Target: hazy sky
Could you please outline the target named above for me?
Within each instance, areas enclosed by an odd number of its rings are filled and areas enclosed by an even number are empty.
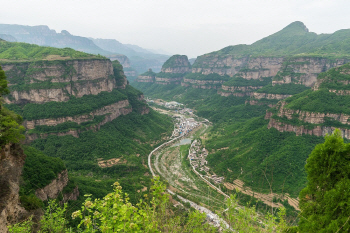
[[[331,33],[340,29],[350,28],[350,1],[346,0],[229,0],[7,0],[3,0],[1,6],[0,23],[28,25],[47,25],[58,32],[64,29],[75,35],[98,38],[116,39],[122,43],[135,44],[145,48],[165,50],[172,54],[185,54],[190,57],[194,57],[232,45],[243,43],[250,44],[279,30],[295,21],[303,21],[311,32],[322,33]]]

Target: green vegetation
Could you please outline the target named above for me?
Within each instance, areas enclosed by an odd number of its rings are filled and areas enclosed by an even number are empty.
[[[0,41],[0,60],[7,61],[18,61],[50,59],[50,55],[55,57],[57,59],[74,59],[78,58],[81,59],[92,58],[96,58],[105,59],[105,57],[89,54],[82,52],[77,51],[70,48],[64,48],[62,49],[50,47],[45,47],[32,44],[14,42]]]
[[[41,104],[30,103],[23,105],[10,104],[5,106],[8,108],[23,116],[27,120],[40,119],[51,118],[55,118],[88,114],[95,110],[102,108],[104,106],[112,104],[122,100],[126,100],[127,96],[122,93],[117,89],[115,89],[111,92],[102,92],[97,95],[85,95],[81,98],[77,98],[74,96],[70,96],[70,100],[63,102],[48,102]]]
[[[39,226],[41,231],[46,232],[143,232],[182,232],[187,233],[198,232],[217,232],[217,229],[205,222],[206,215],[197,211],[188,211],[182,208],[174,208],[169,200],[169,196],[165,192],[166,186],[156,178],[151,189],[151,193],[138,201],[136,205],[130,203],[127,193],[123,192],[121,187],[118,182],[113,183],[114,191],[101,199],[93,199],[89,195],[81,206],[81,210],[76,211],[71,215],[73,219],[81,219],[76,229],[69,228],[66,223],[69,218],[66,214],[67,206],[61,207],[51,200],[45,214],[41,218]],[[224,232],[238,231],[243,232],[285,232],[288,228],[285,219],[285,209],[281,209],[277,218],[269,214],[264,220],[259,216],[254,207],[250,208],[239,208],[237,201],[233,195],[227,202],[227,209],[223,217],[227,219],[230,229],[224,228]],[[33,225],[31,217],[29,220],[9,227],[9,232],[30,232]]]
[[[335,93],[330,92],[326,89],[321,89],[317,91],[308,90],[301,93],[288,98],[285,100],[288,104],[284,107],[287,108],[312,112],[327,113],[350,114],[350,95],[338,95]]]
[[[350,228],[349,221],[350,208],[348,204],[350,199],[350,173],[349,160],[350,148],[350,144],[345,144],[339,130],[337,130],[331,135],[326,137],[324,143],[317,145],[310,155],[305,166],[308,182],[307,187],[300,192],[300,200],[301,216],[299,226],[300,232],[349,232]]]
[[[70,130],[86,130],[90,128],[88,127],[92,127],[95,126],[100,123],[105,119],[105,115],[100,115],[102,116],[96,116],[90,121],[83,122],[79,124],[75,122],[67,121],[63,123],[55,125],[56,126],[39,125],[37,126],[33,129],[27,131],[28,134],[45,133],[53,133],[66,132]]]
[[[265,86],[271,83],[271,77],[263,78],[261,79],[263,80],[257,79],[252,79],[248,80],[238,76],[235,76],[228,81],[223,84],[223,85],[228,86],[255,86],[253,87]]]
[[[156,76],[156,77],[161,78],[180,78],[184,77],[185,74],[181,73],[171,73],[159,72],[161,73],[157,73]]]
[[[194,68],[201,67],[209,62],[213,56],[222,57],[229,56],[233,56],[236,58],[241,58],[249,56],[256,57],[264,56],[267,57],[283,57],[287,56],[302,57],[321,57],[338,58],[349,57],[350,53],[350,30],[346,29],[337,31],[332,34],[318,34],[311,32],[309,32],[305,25],[301,22],[294,22],[281,30],[250,45],[241,45],[229,46],[218,51],[214,52],[198,57],[193,65]]]
[[[150,68],[148,71],[141,74],[139,75],[142,76],[148,76],[155,77],[156,75],[155,71],[154,73]]]
[[[191,64],[190,64],[186,55],[173,55],[163,64],[162,69],[171,68],[181,67],[188,66],[186,67],[191,68]],[[185,60],[187,64],[183,63],[184,59]]]
[[[45,187],[47,185],[57,178],[58,174],[65,170],[66,168],[62,160],[58,158],[49,157],[42,152],[32,147],[24,146],[24,151],[26,158],[22,174],[22,181],[20,187],[20,193],[19,191],[21,205],[27,210],[33,210],[44,207],[43,203],[35,194],[35,190]],[[66,193],[72,190],[63,190],[63,193]],[[77,185],[73,182],[69,182],[75,187]]]
[[[3,106],[2,101],[2,96],[9,93],[9,91],[7,87],[7,82],[5,73],[0,66],[0,145],[2,146],[8,143],[17,143],[25,137],[21,134],[24,132],[25,128],[21,125],[22,121],[22,117],[9,110],[4,107]]]
[[[278,85],[278,84],[273,86],[272,84],[267,85],[260,89],[255,92],[259,93],[280,94],[286,95],[286,94],[290,95],[294,95],[302,92],[306,90],[310,89],[310,88],[300,84],[288,83],[290,84],[284,84]]]
[[[219,81],[226,81],[230,79],[231,78],[227,75],[222,76],[218,74],[214,73],[206,75],[199,73],[188,73],[190,74],[186,74],[184,78],[188,79],[201,80]]]
[[[236,179],[241,179],[254,190],[267,193],[271,191],[278,193],[288,193],[295,197],[306,184],[306,176],[304,168],[305,160],[316,144],[322,142],[324,138],[308,135],[300,136],[296,136],[294,132],[280,132],[273,128],[267,129],[268,121],[262,116],[257,118],[253,118],[242,123],[227,122],[215,127],[208,136],[208,138],[205,142],[205,147],[210,151],[214,150],[215,152],[208,155],[208,159],[209,166],[213,169],[216,174],[225,176],[229,183]]]

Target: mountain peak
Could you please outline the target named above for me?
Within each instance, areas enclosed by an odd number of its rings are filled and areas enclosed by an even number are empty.
[[[309,32],[309,30],[305,25],[303,22],[299,21],[296,21],[283,28],[282,31],[288,31],[286,30],[290,31],[292,30],[294,31],[298,31]]]

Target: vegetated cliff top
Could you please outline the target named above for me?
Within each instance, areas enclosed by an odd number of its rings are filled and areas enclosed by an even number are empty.
[[[322,73],[318,76],[318,82],[315,87],[317,87],[314,91],[308,90],[301,93],[293,96],[286,99],[287,105],[284,107],[287,108],[311,112],[326,113],[346,114],[350,114],[350,84],[349,86],[350,78],[350,64],[346,64],[339,67],[333,68],[326,72]]]
[[[171,68],[176,68],[180,67],[191,68],[191,65],[189,61],[187,56],[185,55],[173,55],[163,64],[162,69]]]
[[[0,61],[8,62],[9,61],[23,61],[46,60],[56,60],[79,59],[106,59],[105,57],[98,55],[94,55],[82,52],[69,48],[62,48],[44,47],[32,44],[14,42],[0,41]]]
[[[138,75],[141,76],[154,76],[152,77],[156,76],[156,73],[151,70],[153,69],[149,69],[147,72],[143,72],[145,73]]]
[[[332,34],[317,34],[313,32],[309,32],[308,28],[301,22],[297,21],[290,24],[281,30],[250,45],[243,44],[226,47],[220,50],[198,57],[194,65],[194,67],[206,58],[215,55],[223,56],[228,55],[238,58],[250,55],[253,56],[265,56],[269,57],[284,56],[319,56],[342,57],[350,57],[350,29],[344,29],[337,31]]]

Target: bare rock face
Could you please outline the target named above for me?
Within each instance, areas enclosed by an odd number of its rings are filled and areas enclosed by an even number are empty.
[[[329,126],[321,126],[316,124],[321,124],[325,122],[325,119],[332,119],[341,123],[345,125],[350,125],[349,118],[350,120],[350,115],[345,114],[325,113],[312,112],[297,110],[290,109],[283,107],[287,104],[283,101],[282,101],[277,104],[278,111],[277,116],[282,118],[284,117],[290,120],[294,119],[296,116],[299,121],[304,122],[310,124],[314,124],[314,126],[298,125],[294,125],[289,123],[281,122],[277,119],[271,118],[274,114],[268,111],[266,112],[265,119],[270,119],[268,126],[269,129],[274,128],[281,132],[295,132],[297,136],[305,134],[313,135],[318,136],[325,136],[326,134],[330,134],[337,128],[341,130],[343,137],[350,139],[350,131],[349,129]]]
[[[63,194],[63,202],[67,202],[69,200],[77,200],[77,199],[79,196],[80,195],[78,187],[75,187],[73,191],[71,193],[67,193]]]
[[[7,224],[13,224],[25,217],[26,211],[19,204],[19,181],[22,170],[26,156],[24,155],[23,151],[19,145],[15,144],[7,144],[1,148],[0,153],[0,232],[7,232]]]
[[[168,59],[163,65],[161,71],[161,72],[168,73],[189,73],[191,70],[191,65],[186,55],[174,55]]]
[[[68,172],[69,171],[65,170],[58,174],[58,175],[56,179],[52,181],[52,182],[43,188],[39,189],[35,191],[35,195],[43,201],[50,199],[48,198],[53,199],[57,198],[60,193],[62,192],[63,188],[67,185],[69,180],[68,177]]]
[[[269,99],[282,100],[287,98],[293,95],[283,94],[275,94],[263,93],[259,93],[255,92],[252,94],[252,98],[259,100],[260,99]]]
[[[249,96],[253,95],[255,90],[259,89],[263,86],[230,86],[222,85],[221,89],[219,91],[218,89],[218,94],[226,97],[231,95],[240,97]]]
[[[222,80],[200,80],[194,79],[184,78],[182,82],[181,81],[181,86],[190,86],[194,88],[205,89],[217,89],[221,87],[222,83],[226,82]]]
[[[131,66],[131,64],[129,58],[127,56],[120,54],[115,55],[109,56],[110,60],[112,61],[117,60],[123,67],[124,68],[130,68]]]
[[[216,73],[220,75],[228,75],[232,77],[236,75],[248,80],[253,79],[258,79],[266,77],[274,77],[273,84],[283,84],[292,82],[305,85],[306,86],[311,87],[316,83],[318,74],[326,71],[331,68],[343,65],[349,62],[349,59],[338,59],[332,60],[327,58],[315,57],[300,57],[296,58],[270,57],[248,57],[236,58],[232,55],[223,56],[207,54],[202,56],[198,59],[196,61],[192,68],[192,73],[199,73],[206,74]]]
[[[96,95],[103,91],[111,92],[115,88],[125,88],[127,82],[126,78],[118,86],[115,79],[112,64],[110,60],[98,59],[90,59],[91,60],[43,61],[36,63],[32,63],[6,64],[2,66],[5,71],[12,90],[10,95],[4,98],[6,103],[41,103],[53,101],[60,102],[68,100],[71,94],[79,98],[85,95]],[[22,79],[27,85],[26,89],[22,90],[18,84],[18,79]]]
[[[311,87],[317,82],[317,75],[322,72],[324,72],[334,67],[338,67],[347,63],[350,61],[349,59],[337,59],[333,60],[325,58],[311,57],[301,57],[299,58],[292,58],[285,62],[285,65],[281,68],[280,72],[281,76],[274,80],[273,80],[272,84],[282,84],[294,82],[295,83],[302,84],[306,86]],[[288,70],[287,74],[283,71]]]

